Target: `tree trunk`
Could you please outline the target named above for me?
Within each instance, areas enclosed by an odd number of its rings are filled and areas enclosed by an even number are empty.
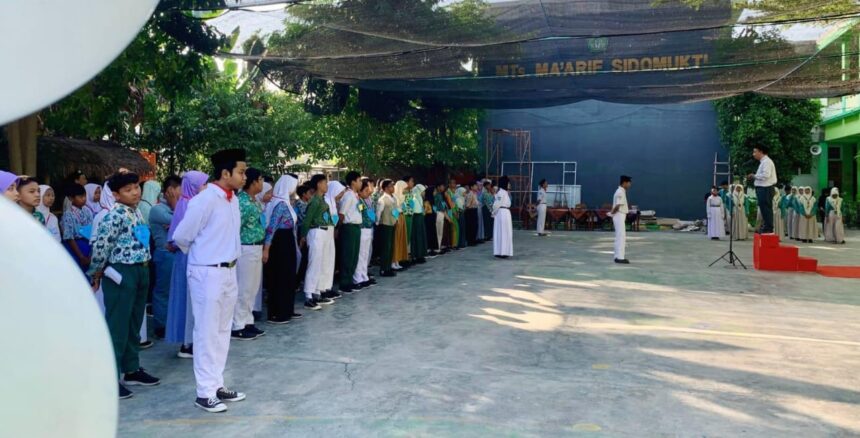
[[[38,114],[33,114],[7,124],[5,128],[9,146],[9,155],[10,169],[13,173],[33,176],[37,176],[36,160],[37,120]]]

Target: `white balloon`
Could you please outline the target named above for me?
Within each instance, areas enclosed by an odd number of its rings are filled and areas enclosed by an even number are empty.
[[[118,417],[118,378],[112,346],[104,317],[100,313],[92,292],[81,272],[63,247],[50,236],[47,230],[19,207],[0,196],[0,351],[2,355],[0,362],[0,385],[5,399],[0,410],[0,437],[78,437],[95,438],[116,436]]]
[[[115,59],[137,34],[156,7],[158,0],[7,0],[0,3],[0,55],[3,59],[0,70],[0,125],[39,110],[62,98],[88,81]]]

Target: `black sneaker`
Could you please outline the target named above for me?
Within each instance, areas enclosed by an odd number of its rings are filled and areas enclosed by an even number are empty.
[[[231,402],[236,402],[240,401],[245,400],[246,396],[244,393],[233,391],[227,389],[222,387],[216,391],[216,397],[222,401]]]
[[[323,297],[316,301],[318,305],[329,305],[334,304],[334,300],[328,298]]]
[[[221,400],[216,397],[205,398],[197,397],[194,405],[208,412],[213,413],[217,413],[226,411],[227,407]]]
[[[119,399],[127,399],[132,397],[133,393],[120,383],[119,386]]]
[[[347,287],[341,287],[339,291],[347,294],[351,294],[355,291],[353,287],[349,286]]]
[[[122,382],[126,385],[131,386],[139,385],[140,386],[154,386],[160,383],[159,379],[146,373],[143,368],[139,368],[138,370],[132,373],[128,373],[124,374]]]
[[[293,313],[291,317],[291,319],[299,319],[303,317],[303,315],[298,313]]]
[[[189,346],[182,345],[177,355],[179,358],[192,359],[193,357],[193,345],[189,345]]]
[[[266,331],[258,329],[255,325],[251,324],[252,325],[246,325],[244,330],[247,332],[261,336],[265,335]]]
[[[316,310],[320,310],[321,306],[315,301],[317,300],[306,300],[304,304],[305,309]]]
[[[284,324],[288,324],[290,321],[290,319],[275,316],[271,317],[267,320],[268,323],[277,325]]]
[[[630,264],[629,260],[625,259],[614,259],[615,263],[622,264]]]
[[[370,277],[370,278],[367,283],[371,284],[369,285],[374,285],[378,284],[377,280],[374,277]]]
[[[366,282],[361,283],[362,289],[364,289],[372,287],[375,284],[368,281],[364,281]]]
[[[333,301],[338,299],[342,297],[342,296],[343,295],[338,292],[332,291],[322,295],[322,299],[326,299],[327,298]]]
[[[352,285],[352,287],[354,291],[358,291],[364,288],[365,287],[363,282],[361,283],[356,283]]]
[[[147,349],[153,346],[153,342],[150,340],[146,340],[148,341],[144,341],[140,342],[139,347],[141,350],[146,349]]]
[[[236,330],[231,332],[231,339],[242,340],[253,340],[259,336],[253,333],[244,330]]]

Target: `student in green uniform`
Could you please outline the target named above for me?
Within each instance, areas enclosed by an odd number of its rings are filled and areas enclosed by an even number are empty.
[[[410,189],[411,196],[407,202],[412,203],[412,224],[410,236],[410,250],[414,262],[419,264],[426,263],[427,247],[427,237],[424,213],[423,199],[424,199],[425,186],[419,184]],[[414,184],[414,178],[409,179],[413,182],[407,181],[408,184]]]
[[[335,222],[331,216],[329,206],[323,197],[328,189],[328,182],[325,175],[317,174],[312,177],[309,185],[316,190],[308,205],[300,230],[301,241],[308,246],[308,264],[304,284],[304,290],[306,298],[305,307],[312,310],[319,310],[321,305],[332,305],[334,300],[321,296],[323,292],[331,288],[334,278],[323,278],[324,267],[333,262],[335,252],[333,235]]]
[[[340,241],[339,268],[339,291],[345,293],[351,293],[362,287],[355,284],[353,279],[359,259],[361,240],[362,215],[358,205],[363,204],[357,195],[362,185],[360,172],[352,171],[346,174],[346,181],[347,188],[338,203],[338,210],[343,219],[343,223],[340,229],[339,237]]]

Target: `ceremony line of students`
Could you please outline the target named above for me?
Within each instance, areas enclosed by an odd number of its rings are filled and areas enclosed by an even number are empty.
[[[161,381],[141,367],[139,350],[148,347],[145,309],[151,292],[154,334],[180,346],[178,357],[192,359],[197,388],[194,405],[211,413],[227,410],[225,402],[242,401],[246,395],[226,388],[224,374],[231,339],[252,341],[266,333],[255,325],[255,306],[265,290],[269,324],[286,324],[303,316],[294,309],[296,292],[304,291],[304,309],[318,310],[343,296],[378,284],[369,269],[376,264],[380,276],[391,276],[450,251],[494,240],[494,255],[504,258],[513,254],[508,178],[501,178],[499,191],[487,180],[458,186],[454,180],[427,188],[411,177],[375,182],[352,171],[342,183],[318,174],[300,186],[297,175],[281,175],[274,185],[265,182],[259,169],[247,167],[243,149],[221,151],[212,156],[213,176],[192,170],[180,177],[168,176],[161,185],[154,181],[140,182],[137,175],[121,169],[101,185],[89,182],[80,173],[63,188],[67,200],[61,221],[49,210],[54,201],[54,189],[0,170],[0,183],[5,197],[17,203],[64,245],[92,284],[104,313],[114,347],[120,399],[134,396],[128,386],[156,386]]]

